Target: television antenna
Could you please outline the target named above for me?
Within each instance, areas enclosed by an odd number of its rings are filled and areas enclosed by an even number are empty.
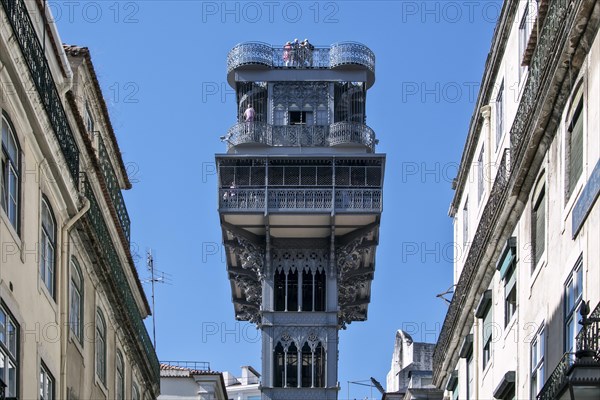
[[[153,340],[154,347],[156,351],[157,346],[156,339],[156,322],[155,299],[155,284],[159,283],[162,284],[171,284],[171,275],[163,271],[157,270],[154,266],[154,257],[152,253],[152,249],[147,251],[146,265],[151,277],[143,281],[146,283],[150,283],[151,285],[152,316]]]

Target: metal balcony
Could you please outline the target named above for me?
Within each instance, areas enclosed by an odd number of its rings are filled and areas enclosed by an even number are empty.
[[[367,46],[354,42],[341,42],[333,44],[329,47],[319,46],[312,51],[304,50],[300,48],[287,50],[280,46],[273,46],[269,44],[260,42],[246,42],[236,45],[229,53],[227,59],[228,80],[231,85],[234,81],[232,73],[240,67],[249,66],[283,69],[337,69],[342,68],[359,69],[364,68],[368,73],[368,84],[369,88],[374,82],[375,64],[375,55]]]
[[[308,125],[273,125],[260,122],[241,122],[234,125],[223,139],[228,145],[228,150],[236,146],[254,144],[275,147],[325,147],[347,145],[361,145],[366,147],[369,153],[374,153],[377,142],[374,131],[365,124],[350,122],[338,122],[328,126]]]
[[[351,212],[368,213],[382,213],[382,189],[376,189],[302,189],[298,189],[220,189],[219,194],[219,211],[224,212],[284,212],[295,211],[330,212],[334,210],[341,213]]]
[[[581,385],[582,383],[578,381],[577,369],[591,369],[595,371],[596,379],[585,376],[583,385],[591,387],[596,387],[597,391],[600,390],[600,359],[600,305],[599,303],[589,317],[582,315],[582,328],[576,338],[576,353],[565,353],[552,373],[547,380],[537,397],[538,400],[555,400],[561,398],[570,385]]]

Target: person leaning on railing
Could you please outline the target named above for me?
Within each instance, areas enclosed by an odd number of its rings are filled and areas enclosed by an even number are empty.
[[[303,58],[302,64],[305,66],[313,67],[313,56],[314,46],[305,38],[303,42],[301,43],[302,55],[302,60]]]

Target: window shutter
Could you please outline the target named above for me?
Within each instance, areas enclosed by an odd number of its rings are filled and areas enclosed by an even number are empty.
[[[569,198],[573,192],[576,184],[583,170],[583,128],[582,105],[581,102],[576,111],[569,129],[570,130],[569,141],[569,170],[568,193]]]

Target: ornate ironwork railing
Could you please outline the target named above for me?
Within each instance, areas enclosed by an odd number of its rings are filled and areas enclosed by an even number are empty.
[[[556,400],[558,394],[567,382],[567,372],[575,361],[575,355],[572,353],[565,353],[557,366],[549,377],[537,396],[537,400]]]
[[[128,241],[130,241],[130,220],[126,206],[117,177],[115,173],[108,153],[101,136],[98,137],[99,148],[98,150],[99,162],[101,170],[105,179],[109,195],[115,208],[120,225]]]
[[[375,55],[368,47],[362,44],[353,42],[344,42],[336,43],[328,47],[315,47],[313,51],[293,46],[289,49],[260,42],[245,42],[237,45],[229,52],[227,60],[228,73],[241,66],[250,64],[281,68],[335,68],[342,65],[362,65],[374,73],[375,69]]]
[[[443,358],[446,356],[445,352],[451,337],[453,327],[464,305],[469,288],[471,285],[480,262],[485,252],[485,244],[491,234],[491,227],[495,224],[507,193],[508,184],[510,173],[510,153],[508,149],[505,149],[487,202],[485,206],[475,234],[474,239],[469,249],[468,255],[457,285],[450,305],[444,321],[443,327],[434,351],[433,362],[434,373],[441,368]]]
[[[109,269],[109,274],[113,281],[120,300],[126,311],[126,319],[132,321],[133,328],[135,332],[135,336],[134,341],[141,343],[150,366],[154,381],[158,383],[160,380],[160,366],[151,340],[144,324],[119,258],[100,207],[89,182],[85,181],[84,188],[86,196],[90,202],[90,208],[86,215],[90,222],[97,236],[97,244],[105,258],[106,264]]]
[[[362,211],[375,210],[379,211],[382,210],[382,194],[381,190],[365,189],[337,189],[335,193],[335,208],[341,210],[353,210]]]
[[[586,349],[594,352],[596,360],[600,362],[600,302],[589,316],[585,316],[585,324],[583,321],[581,330],[576,337],[576,348],[578,351]]]
[[[266,206],[272,210],[316,210],[331,211],[334,206],[337,210],[344,211],[369,212],[380,212],[382,208],[382,189],[336,189],[334,198],[332,200],[332,189],[242,189],[232,188],[219,190],[219,207],[223,210],[254,211],[264,211]]]
[[[532,58],[525,87],[510,131],[511,147],[510,170],[523,159],[525,144],[533,132],[529,127],[542,91],[546,89],[549,80],[554,76],[548,71],[553,65],[552,59],[556,57],[556,48],[561,42],[561,38],[565,36],[564,27],[579,7],[580,1],[574,1],[556,0],[550,0],[547,16],[541,30],[538,42]],[[491,195],[485,207],[463,269],[436,345],[433,358],[434,379],[438,377],[460,314],[481,259],[487,249],[488,239],[495,226],[499,212],[503,207],[509,181],[505,178],[498,182],[494,182]]]
[[[590,352],[591,357],[600,363],[600,302],[588,317],[583,311],[581,323],[582,327],[576,338],[576,353],[565,353],[557,366],[547,380],[537,397],[538,400],[555,400],[568,382],[568,370],[582,360],[576,358],[582,354]],[[585,304],[581,307],[588,307]]]
[[[70,126],[58,91],[45,55],[26,7],[24,0],[0,0],[3,6],[35,85],[63,155],[72,180],[77,188],[79,181],[79,151]]]
[[[374,131],[365,124],[349,122],[338,122],[328,126],[308,125],[274,125],[258,122],[246,123],[242,122],[234,125],[223,139],[228,142],[228,148],[242,144],[249,144],[253,143],[271,146],[316,147],[334,146],[345,144],[360,144],[368,147],[372,153],[375,149],[376,141]]]

